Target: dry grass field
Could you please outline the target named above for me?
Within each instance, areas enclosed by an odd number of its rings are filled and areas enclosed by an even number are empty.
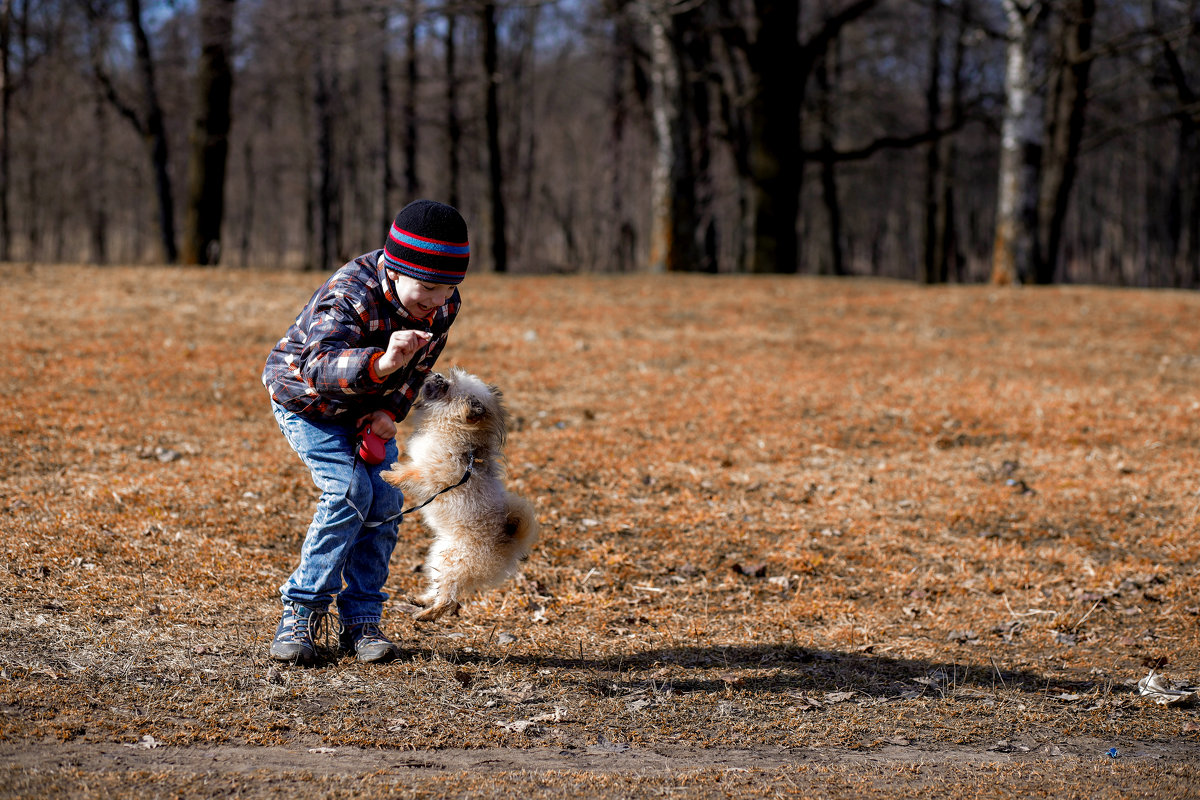
[[[1200,793],[1200,710],[1139,697],[1135,684],[1155,668],[1173,681],[1200,683],[1200,294],[1067,287],[1005,290],[781,277],[610,276],[467,278],[464,309],[443,358],[502,386],[515,423],[508,447],[510,487],[536,501],[543,537],[521,578],[467,605],[459,618],[419,627],[394,607],[417,590],[425,531],[410,518],[393,558],[385,623],[407,655],[384,667],[331,659],[310,670],[273,665],[266,653],[278,614],[277,588],[294,566],[317,492],[275,426],[258,375],[267,351],[324,276],[296,273],[1,266],[0,489],[0,797],[556,797],[1197,797]]]

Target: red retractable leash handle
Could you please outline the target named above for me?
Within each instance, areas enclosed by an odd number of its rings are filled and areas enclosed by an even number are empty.
[[[358,457],[366,464],[373,466],[382,463],[386,456],[386,441],[375,434],[371,429],[370,424],[366,424],[359,432]]]

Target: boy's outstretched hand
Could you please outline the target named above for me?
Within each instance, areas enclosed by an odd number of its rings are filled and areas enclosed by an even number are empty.
[[[380,376],[389,375],[407,364],[412,357],[416,353],[432,339],[432,334],[428,332],[415,330],[400,330],[392,333],[386,350],[376,363],[376,370]]]

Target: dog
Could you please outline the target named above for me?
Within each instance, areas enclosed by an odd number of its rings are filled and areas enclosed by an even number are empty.
[[[418,621],[435,621],[447,614],[457,614],[463,601],[474,593],[497,586],[517,572],[519,562],[527,559],[538,536],[538,524],[532,503],[507,491],[502,482],[504,469],[503,450],[507,433],[508,418],[500,390],[456,366],[446,375],[432,373],[427,377],[413,407],[413,433],[407,445],[407,462],[397,462],[380,474],[382,478],[416,500],[434,499],[421,509],[422,520],[434,536],[422,569],[429,585],[417,602],[424,608],[414,615]],[[470,474],[461,485],[455,486],[469,469]]]

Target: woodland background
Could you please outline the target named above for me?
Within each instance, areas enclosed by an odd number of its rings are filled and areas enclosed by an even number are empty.
[[[476,265],[501,272],[649,271],[792,272],[893,276],[924,281],[1078,282],[1193,287],[1200,281],[1200,70],[1200,13],[1197,0],[1119,2],[1012,0],[447,0],[0,0],[0,260],[113,263],[189,263],[325,269],[382,242],[389,219],[407,200],[430,195],[461,207],[471,226]]]

